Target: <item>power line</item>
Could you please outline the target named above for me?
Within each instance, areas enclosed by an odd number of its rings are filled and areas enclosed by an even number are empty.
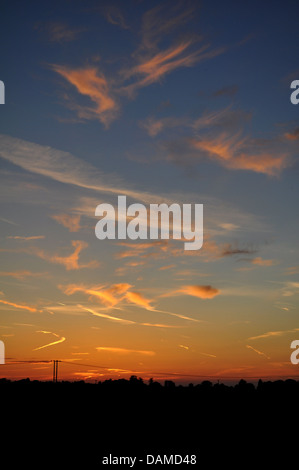
[[[231,379],[229,380],[244,379],[268,379],[270,380],[276,378],[285,379],[290,378],[295,379],[299,379],[299,375],[284,375],[258,376],[230,376],[208,375],[189,374],[160,371],[161,372],[153,371],[142,371],[132,370],[128,371],[123,369],[116,369],[119,371],[130,373],[146,375],[154,375],[171,376],[175,378],[186,377],[202,379],[220,379],[224,380]],[[6,362],[6,364],[26,364],[53,363],[53,382],[57,382],[58,376],[58,362],[75,366],[86,367],[97,369],[103,369],[108,371],[112,369],[111,367],[100,365],[81,363],[74,362],[62,360],[33,360],[21,361],[15,360],[17,361]]]

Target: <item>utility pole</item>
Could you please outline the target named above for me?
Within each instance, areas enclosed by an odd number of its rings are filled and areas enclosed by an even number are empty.
[[[53,363],[53,382],[57,382],[58,370],[58,362],[59,362],[58,360],[54,360]]]

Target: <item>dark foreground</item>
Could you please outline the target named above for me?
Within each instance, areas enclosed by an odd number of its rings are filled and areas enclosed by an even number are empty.
[[[169,468],[170,464],[161,464],[159,458],[154,465],[152,457],[146,466],[146,455],[161,456],[180,455],[184,458],[189,455],[189,462],[173,464],[177,468],[244,468],[268,469],[275,464],[275,468],[296,468],[299,461],[299,382],[292,380],[259,383],[257,387],[243,381],[233,387],[205,382],[196,386],[176,387],[171,382],[163,386],[155,382],[147,385],[133,376],[130,381],[108,381],[98,384],[60,382],[52,383],[25,380],[13,382],[0,379],[1,418],[1,464],[6,461],[7,465],[0,465],[4,470],[8,465],[14,468],[90,468],[131,468],[127,460],[116,461],[115,457],[136,457],[134,468]],[[196,456],[196,464],[191,459],[192,454]],[[106,456],[110,464],[104,465]]]

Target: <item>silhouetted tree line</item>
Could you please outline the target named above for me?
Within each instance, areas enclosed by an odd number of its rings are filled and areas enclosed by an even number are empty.
[[[163,390],[167,392],[173,391],[191,394],[201,393],[210,394],[223,394],[236,393],[240,394],[285,393],[299,393],[299,380],[289,379],[284,380],[268,381],[259,380],[257,385],[242,379],[237,383],[232,385],[228,385],[218,382],[213,384],[211,381],[205,380],[198,384],[189,383],[188,385],[177,385],[173,380],[165,380],[164,384],[151,378],[146,382],[140,377],[133,375],[128,379],[108,379],[104,381],[99,381],[95,383],[86,382],[82,380],[72,382],[62,380],[52,385],[52,381],[42,381],[26,379],[14,380],[3,378],[0,379],[0,391],[4,386],[11,387],[26,386],[31,388],[38,387],[65,387],[83,387],[90,390],[95,387],[99,390],[106,391],[142,391],[159,392],[163,393]]]
[[[25,379],[16,381],[0,379],[1,425],[5,432],[0,454],[8,449],[5,439],[19,451],[13,453],[14,459],[28,457],[29,464],[36,452],[48,454],[52,447],[59,449],[59,463],[70,469],[71,462],[77,469],[80,462],[83,469],[95,464],[100,467],[101,455],[138,455],[142,458],[145,453],[186,453],[198,455],[199,468],[213,468],[227,464],[229,468],[243,468],[245,464],[254,468],[268,467],[274,462],[277,468],[287,468],[293,451],[298,448],[298,416],[299,380],[259,381],[256,385],[242,380],[233,385],[204,381],[199,384],[179,385],[170,380],[161,383],[152,379],[146,382],[133,375],[130,379],[106,380],[96,383],[60,381],[56,383]]]

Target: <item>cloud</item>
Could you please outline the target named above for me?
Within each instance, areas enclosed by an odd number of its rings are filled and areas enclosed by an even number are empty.
[[[285,168],[289,165],[288,157],[288,153],[275,154],[274,150],[268,151],[260,151],[257,147],[255,154],[248,150],[249,142],[247,138],[241,138],[239,134],[233,135],[224,132],[218,136],[213,138],[190,139],[190,146],[199,151],[199,156],[201,155],[214,160],[226,168],[234,170],[247,170],[272,176],[276,176]]]
[[[49,334],[53,335],[58,338],[59,338],[58,340],[41,346],[34,349],[32,350],[34,351],[38,350],[55,345],[65,341],[66,339],[65,337],[61,337],[57,334],[52,332],[41,330],[43,331],[37,331],[37,333]]]
[[[142,38],[140,48],[142,50],[156,50],[161,40],[173,33],[179,28],[181,29],[184,25],[188,25],[194,16],[195,8],[192,4],[185,2],[184,5],[174,4],[163,5],[159,5],[145,12],[142,18],[141,27],[141,32]]]
[[[285,138],[291,141],[294,141],[299,140],[299,127],[295,128],[292,132],[286,133],[284,135]]]
[[[130,302],[136,305],[143,307],[147,309],[151,309],[151,303],[152,301],[146,298],[141,294],[137,292],[129,291],[126,294],[126,299]]]
[[[82,292],[87,295],[91,297],[95,298],[108,307],[113,307],[120,303],[124,299],[127,292],[131,285],[126,283],[121,283],[119,284],[115,284],[108,288],[104,286],[100,286],[88,287],[81,285],[72,284],[65,286],[59,286],[62,291],[67,295],[71,295],[77,292]]]
[[[131,291],[132,285],[125,283],[118,284],[114,284],[109,287],[100,285],[98,286],[89,287],[82,285],[70,284],[65,286],[59,285],[58,287],[67,295],[72,295],[77,292],[81,292],[91,298],[89,299],[96,299],[105,306],[106,310],[124,308],[128,304],[143,308],[151,312],[160,313],[177,318],[194,322],[199,322],[199,320],[183,315],[159,309],[151,305],[153,301],[147,298],[139,292]],[[112,316],[106,313],[99,312],[92,309],[81,306],[80,307],[96,316],[102,317],[110,320],[117,321],[127,324],[136,324],[144,326],[169,327],[174,327],[172,326],[158,323],[154,324],[150,323],[139,323],[129,320],[127,320]]]
[[[135,350],[123,348],[113,347],[101,347],[103,346],[95,348],[99,351],[105,351],[114,353],[119,354],[139,354],[149,356],[154,356],[156,353],[154,351],[140,350]]]
[[[13,225],[17,226],[18,224],[8,219],[1,217],[0,216],[0,221],[3,222]]]
[[[14,307],[14,308],[26,310],[33,313],[37,312],[37,309],[33,307],[26,305],[18,304],[11,302],[3,300],[0,300],[0,303],[6,305]]]
[[[251,261],[252,264],[262,266],[272,266],[276,264],[278,263],[274,260],[269,259],[269,260],[262,259],[261,257],[257,257],[252,260]]]
[[[164,76],[182,67],[190,67],[201,61],[212,58],[224,52],[224,48],[215,49],[211,49],[210,44],[203,44],[200,48],[196,44],[204,39],[198,33],[198,27],[195,19],[196,7],[191,3],[179,4],[173,5],[159,5],[149,10],[143,15],[141,25],[141,42],[139,46],[132,56],[135,62],[132,66],[120,71],[120,75],[124,80],[133,79],[133,82],[121,88],[121,91],[126,93],[131,97],[136,90],[162,80]],[[178,28],[180,40],[178,42]],[[192,33],[193,26],[196,32]],[[186,25],[186,31],[182,30]]]
[[[59,223],[63,225],[64,227],[68,228],[70,232],[77,232],[81,229],[80,222],[80,215],[59,214],[55,215],[52,215],[51,218],[55,220]]]
[[[39,277],[43,276],[48,275],[48,273],[32,272],[33,271],[24,270],[20,270],[18,271],[14,271],[10,272],[6,271],[0,271],[0,276],[7,277],[11,277],[17,279],[22,280],[28,277]]]
[[[187,119],[183,118],[166,117],[166,118],[155,119],[154,117],[149,117],[139,123],[140,127],[144,128],[151,137],[155,137],[159,134],[165,129],[181,127],[185,127],[189,122]]]
[[[278,337],[282,336],[286,334],[293,333],[299,331],[299,328],[295,328],[291,330],[290,330],[270,331],[265,333],[257,336],[253,336],[248,338],[248,340],[252,340],[263,339],[271,337]]]
[[[118,322],[125,325],[134,325],[150,327],[159,328],[179,328],[176,326],[159,323],[139,322],[138,322],[114,316],[100,312],[99,312],[93,309],[82,306],[80,306],[82,309],[90,313],[95,316],[103,318],[111,321]]]
[[[176,289],[165,293],[160,296],[161,297],[171,297],[177,295],[187,295],[196,297],[202,299],[211,299],[215,297],[220,294],[220,290],[209,285],[186,285],[180,287]],[[191,319],[187,317],[189,320]]]
[[[178,291],[184,294],[197,297],[203,299],[211,299],[220,294],[220,290],[212,287],[213,286],[207,285],[188,285],[180,288]]]
[[[204,130],[209,131],[212,129],[225,129],[226,131],[229,129],[239,129],[241,124],[250,120],[252,116],[251,113],[238,109],[233,109],[229,106],[223,109],[210,111],[206,111],[199,117],[195,119],[191,119],[186,117],[177,118],[172,116],[157,119],[151,116],[140,122],[139,125],[146,130],[151,137],[155,137],[163,131],[167,129],[171,129],[180,130],[184,128],[189,129],[197,133]]]
[[[60,264],[64,266],[68,270],[76,270],[84,268],[95,268],[100,264],[94,260],[88,263],[84,264],[79,264],[79,256],[82,250],[88,247],[88,245],[86,242],[78,240],[72,240],[71,243],[75,251],[69,255],[64,257],[57,254],[52,255],[36,247],[32,247],[28,252],[29,252],[45,260],[55,264]]]
[[[246,345],[246,349],[247,348],[253,351],[259,355],[263,356],[267,359],[270,359],[270,357],[269,357],[264,353],[256,349],[249,345]]]
[[[137,77],[136,81],[122,88],[122,91],[127,93],[130,97],[139,88],[145,87],[159,81],[167,74],[181,67],[190,67],[200,62],[214,57],[222,53],[225,49],[209,50],[209,45],[205,45],[191,53],[190,48],[193,43],[191,39],[172,46],[153,55],[146,58],[142,56],[139,57],[139,63],[129,69],[121,71],[121,74],[125,80],[133,77]]]
[[[5,238],[10,239],[18,240],[29,241],[41,239],[45,239],[45,237],[44,235],[40,235],[38,236],[8,236]]]
[[[231,223],[222,223],[218,225],[226,231],[230,231],[228,232],[238,230],[240,227],[238,225]]]
[[[114,284],[108,288],[103,286],[96,286],[91,288],[81,285],[77,285],[59,286],[65,294],[70,295],[74,294],[76,292],[83,292],[91,297],[95,298],[108,307],[114,307],[123,301],[137,305],[143,307],[147,309],[151,309],[151,301],[138,292],[130,291],[131,285],[126,283],[122,283],[118,284]]]
[[[217,356],[212,354],[200,352],[198,353],[207,357],[216,358]]]
[[[132,324],[136,324],[136,322],[113,316],[108,314],[103,313],[87,307],[81,306],[82,309],[90,313],[95,316],[103,318],[111,321],[118,322],[125,325]]]
[[[242,248],[240,248],[237,243],[233,244],[229,243],[223,245],[219,254],[220,257],[232,256],[236,255],[247,254],[252,254],[256,253],[256,249],[250,246],[246,246]]]
[[[129,27],[120,8],[115,5],[110,4],[112,5],[107,5],[103,7],[103,12],[106,19],[110,24],[118,26],[123,29],[129,29]]]
[[[118,111],[118,106],[114,98],[112,97],[110,87],[106,78],[96,67],[90,67],[74,69],[64,66],[54,65],[50,68],[60,75],[72,85],[75,87],[78,93],[87,97],[96,105],[92,107],[73,104],[72,106],[77,112],[79,118],[86,119],[98,119],[107,127],[115,118]]]
[[[226,86],[221,88],[214,92],[212,96],[215,97],[221,97],[223,96],[232,98],[230,97],[233,97],[239,90],[239,89],[238,85],[229,85],[231,86]]]
[[[292,266],[294,267],[289,267],[285,269],[284,275],[293,275],[299,273],[299,266]]]
[[[76,39],[81,32],[86,30],[83,28],[72,28],[65,23],[59,22],[46,22],[44,23],[40,22],[36,25],[36,29],[47,34],[49,41],[56,43],[72,42]]]
[[[282,294],[285,297],[287,297],[295,295],[299,290],[299,282],[285,282]]]
[[[0,156],[10,162],[26,170],[49,178],[59,182],[98,192],[117,194],[124,194],[142,202],[152,203],[161,202],[162,197],[142,191],[134,190],[132,184],[128,184],[115,175],[106,173],[67,152],[62,151],[19,139],[4,135],[0,135]]]

